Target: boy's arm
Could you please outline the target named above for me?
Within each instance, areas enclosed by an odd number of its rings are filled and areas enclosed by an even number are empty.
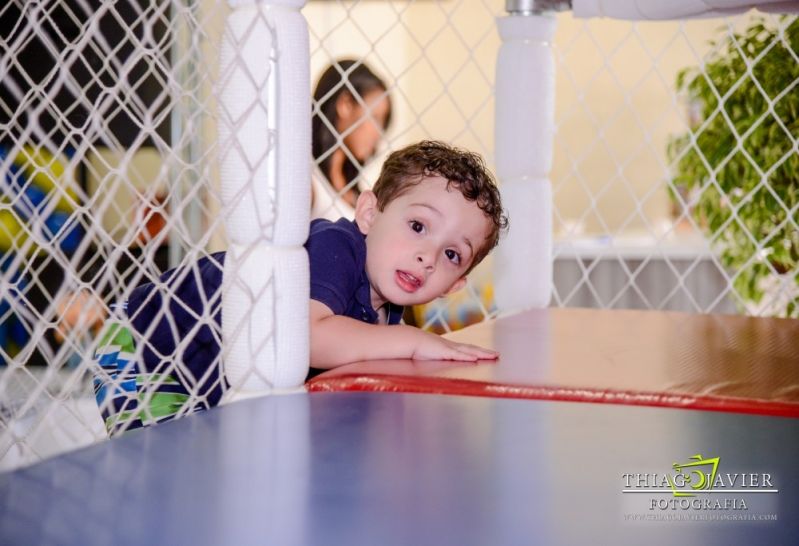
[[[345,364],[364,360],[409,358],[421,360],[448,360],[475,361],[479,359],[495,359],[499,356],[497,352],[472,345],[453,342],[416,328],[404,325],[378,325],[365,323],[346,316],[335,315],[326,305],[315,300],[310,300],[310,332],[311,336],[310,357],[312,367],[321,368],[330,368]]]

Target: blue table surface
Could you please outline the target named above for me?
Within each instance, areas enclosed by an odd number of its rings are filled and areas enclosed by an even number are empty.
[[[393,393],[321,393],[276,396],[242,402],[141,431],[0,476],[0,541],[1,545],[94,544],[222,544],[331,545],[450,544],[454,545],[537,544],[799,544],[799,468],[799,419],[658,408]],[[653,501],[675,499],[671,493],[626,494],[624,474],[674,474],[673,463],[687,463],[694,454],[720,458],[718,474],[768,473],[776,493],[723,493],[717,489],[695,497],[703,499],[744,499],[748,510],[700,511],[713,516],[776,514],[777,521],[676,521],[650,520],[695,512],[691,510],[650,508]]]

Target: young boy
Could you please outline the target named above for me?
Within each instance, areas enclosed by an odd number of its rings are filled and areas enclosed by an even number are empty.
[[[464,287],[466,276],[497,244],[500,232],[508,226],[496,185],[479,156],[429,140],[392,153],[388,158],[372,191],[363,192],[356,203],[355,220],[313,220],[305,246],[310,256],[310,359],[313,368],[330,368],[358,360],[396,358],[467,360],[496,359],[496,352],[471,345],[452,342],[416,328],[399,324],[404,306],[426,303]],[[95,357],[104,371],[95,380],[96,398],[111,434],[216,405],[226,387],[219,362],[223,252],[201,259],[194,267],[179,268],[163,275],[161,288],[151,283],[136,288],[123,308],[134,332],[115,322],[106,327]]]

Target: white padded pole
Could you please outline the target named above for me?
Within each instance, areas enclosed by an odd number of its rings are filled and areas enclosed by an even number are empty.
[[[299,10],[300,6],[293,10],[275,10],[274,19],[279,53],[277,87],[278,110],[277,115],[277,174],[279,185],[277,196],[277,220],[275,226],[275,244],[291,246],[303,245],[308,237],[310,218],[311,172],[311,136],[310,55],[307,23]]]
[[[538,15],[512,15],[498,19],[499,32],[503,42],[499,52],[496,76],[496,106],[495,149],[496,169],[503,201],[509,216],[510,229],[496,251],[494,259],[495,300],[501,313],[517,309],[540,308],[548,306],[552,289],[552,188],[548,177],[552,164],[554,125],[554,62],[551,49],[556,23],[554,16]]]
[[[307,303],[309,298],[308,257],[304,248],[262,244],[250,246],[232,244],[227,252],[224,271],[223,316],[224,367],[227,380],[240,397],[259,394],[276,389],[289,389],[303,384],[308,370],[308,320]],[[236,395],[230,394],[225,400],[230,400]]]
[[[221,192],[227,233],[231,245],[224,261],[222,314],[223,369],[230,387],[225,402],[301,386],[307,373],[309,360],[308,329],[309,268],[307,254],[303,246],[307,237],[310,206],[310,106],[309,45],[307,25],[299,10],[306,0],[228,0],[232,10],[226,20],[220,57],[219,118]]]
[[[221,195],[225,213],[225,226],[230,242],[246,245],[253,245],[263,238],[271,240],[274,222],[273,201],[275,178],[270,168],[271,152],[269,118],[270,99],[268,91],[271,69],[268,53],[273,48],[273,35],[265,3],[240,5],[228,15],[220,49],[219,125]]]

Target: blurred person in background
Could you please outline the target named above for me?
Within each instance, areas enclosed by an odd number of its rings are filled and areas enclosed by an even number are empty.
[[[366,163],[372,158],[391,120],[392,107],[386,84],[364,62],[348,59],[335,61],[322,73],[313,95],[314,104],[312,119],[312,153],[315,165],[312,174],[312,218],[325,218],[333,221],[341,217],[353,219],[355,203],[360,192],[358,185],[358,176]]]

